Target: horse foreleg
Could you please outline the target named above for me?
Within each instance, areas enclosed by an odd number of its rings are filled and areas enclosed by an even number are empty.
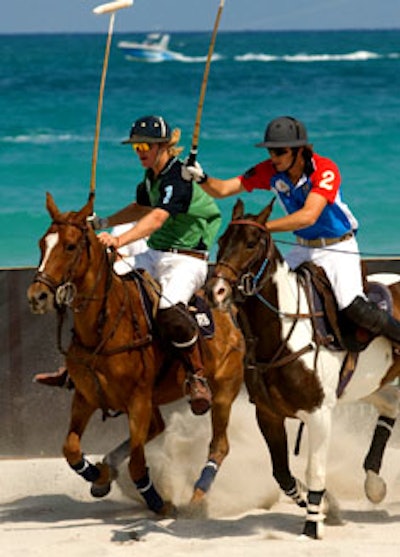
[[[118,470],[120,466],[129,456],[131,452],[131,443],[130,438],[128,438],[105,455],[102,461],[103,465],[108,467],[109,472],[110,482],[101,486],[95,483],[91,486],[91,494],[97,498],[101,498],[107,495],[111,489],[111,482],[118,477]],[[159,408],[155,407],[153,411],[146,443],[153,439],[162,433],[165,428],[165,424],[161,414]]]
[[[152,414],[151,394],[136,392],[133,399],[132,405],[129,411],[130,446],[130,457],[128,465],[130,476],[136,487],[146,503],[147,507],[152,511],[163,516],[174,513],[174,508],[169,502],[165,502],[154,486],[149,474],[149,470],[146,466],[144,447],[151,429],[150,427]]]
[[[273,476],[279,485],[282,491],[294,501],[299,507],[306,507],[306,501],[304,496],[301,482],[292,475],[289,465],[287,435],[283,417],[273,416],[269,413],[257,407],[256,412],[257,421],[261,432],[268,447],[271,459]]]
[[[210,443],[207,462],[203,468],[199,477],[195,483],[191,500],[191,504],[199,504],[204,498],[213,483],[220,466],[227,455],[229,451],[229,444],[227,434],[227,429],[230,413],[230,406],[220,402],[215,395],[213,402],[212,411],[212,439]]]
[[[199,477],[195,483],[193,494],[191,500],[191,505],[197,505],[203,501],[205,496],[211,487],[219,469],[229,452],[229,444],[227,432],[233,402],[239,393],[242,382],[242,373],[233,374],[231,370],[236,368],[230,362],[229,368],[225,368],[225,373],[229,374],[229,381],[212,384],[213,390],[213,402],[211,415],[212,431],[212,438],[209,447],[208,459]]]
[[[307,514],[303,532],[304,535],[313,539],[322,539],[325,515],[323,511],[326,480],[326,476],[327,460],[331,435],[332,417],[332,410],[327,407],[323,407],[310,414],[307,415],[306,423],[308,428],[309,439],[308,460],[306,472],[306,481],[308,489],[307,504]]]
[[[73,397],[70,422],[69,430],[63,446],[63,453],[70,467],[79,475],[89,482],[102,484],[108,482],[108,472],[100,464],[94,465],[90,462],[82,452],[80,441],[90,419],[96,408],[88,404],[85,398],[76,390]]]

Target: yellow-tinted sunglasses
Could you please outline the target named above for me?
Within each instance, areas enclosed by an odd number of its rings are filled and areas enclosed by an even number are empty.
[[[144,142],[142,143],[132,143],[132,149],[136,152],[145,152],[149,151],[151,147],[149,143]]]

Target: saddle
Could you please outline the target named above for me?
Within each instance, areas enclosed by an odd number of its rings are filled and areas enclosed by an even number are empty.
[[[149,326],[153,324],[156,316],[161,295],[161,288],[159,283],[153,278],[149,272],[143,269],[139,269],[121,277],[125,280],[133,280],[137,282],[141,296],[142,307],[147,319]],[[205,338],[213,338],[215,331],[215,326],[211,310],[200,290],[198,293],[195,293],[189,302],[188,309],[191,315],[195,318],[201,335]]]
[[[305,262],[296,269],[297,275],[302,284],[307,297],[312,317],[314,336],[314,341],[332,350],[344,350],[354,353],[364,350],[375,337],[370,331],[358,326],[345,317],[344,312],[339,311],[332,288],[323,268],[316,265],[311,262]],[[387,311],[392,313],[393,307],[393,301],[389,289],[382,283],[364,281],[364,289],[368,299]]]
[[[303,286],[307,297],[313,324],[314,340],[318,345],[322,345],[332,350],[343,350],[347,352],[340,371],[337,393],[338,399],[342,395],[354,372],[357,362],[359,353],[366,348],[376,335],[350,321],[343,312],[339,311],[335,297],[328,278],[322,268],[310,262],[305,262],[296,269],[297,275]],[[393,308],[393,300],[389,289],[383,284],[376,282],[368,282],[364,275],[364,290],[369,300],[392,314]]]

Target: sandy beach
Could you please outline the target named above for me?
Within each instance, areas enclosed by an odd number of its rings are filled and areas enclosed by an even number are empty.
[[[120,475],[106,499],[96,500],[91,497],[88,485],[71,471],[62,458],[45,459],[0,459],[0,497],[1,535],[0,554],[9,557],[29,556],[66,557],[111,557],[130,554],[140,557],[157,557],[165,554],[177,557],[185,555],[223,557],[227,556],[310,556],[329,557],[344,556],[397,556],[400,545],[400,438],[397,427],[387,450],[381,474],[387,482],[387,496],[381,504],[373,505],[366,499],[363,489],[364,476],[362,465],[374,424],[375,414],[367,405],[361,404],[336,409],[327,482],[327,487],[339,504],[342,525],[326,525],[324,540],[315,541],[300,539],[305,513],[279,492],[271,474],[269,456],[255,423],[253,406],[248,403],[244,392],[234,405],[230,428],[231,452],[224,463],[208,496],[207,516],[188,518],[184,511],[191,494],[192,486],[206,458],[210,424],[208,416],[193,417],[184,402],[166,408],[164,412],[168,425],[163,437],[154,441],[147,447],[147,457],[153,480],[164,497],[171,500],[179,509],[177,519],[158,519],[147,510],[131,485],[124,462]],[[307,441],[304,435],[300,456],[291,456],[292,468],[298,477],[303,478]],[[297,422],[288,423],[291,451],[297,431]],[[87,455],[95,462],[102,455]]]

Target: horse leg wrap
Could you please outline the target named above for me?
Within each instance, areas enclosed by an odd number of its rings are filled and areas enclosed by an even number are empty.
[[[199,489],[205,493],[208,491],[212,484],[218,471],[218,467],[217,463],[213,460],[209,460],[203,469],[200,477],[195,484],[195,489]]]
[[[100,470],[96,466],[92,464],[86,459],[85,455],[82,455],[82,459],[78,463],[74,465],[70,464],[70,467],[78,474],[83,477],[86,481],[94,483],[99,477],[100,475]]]
[[[164,505],[164,501],[163,500],[154,487],[147,470],[145,476],[136,482],[135,483],[137,489],[144,499],[149,509],[156,513],[159,513]]]
[[[297,479],[293,478],[293,487],[287,490],[285,490],[285,494],[293,500],[299,507],[304,508],[307,506],[307,503],[302,492],[301,488],[300,483]]]
[[[308,491],[307,512],[306,520],[303,532],[303,535],[313,539],[322,539],[325,515],[322,511],[324,490],[320,491]]]
[[[371,470],[378,475],[381,467],[384,450],[388,440],[391,435],[395,421],[395,419],[382,416],[380,416],[376,427],[370,449],[364,461],[364,470],[366,471]]]

